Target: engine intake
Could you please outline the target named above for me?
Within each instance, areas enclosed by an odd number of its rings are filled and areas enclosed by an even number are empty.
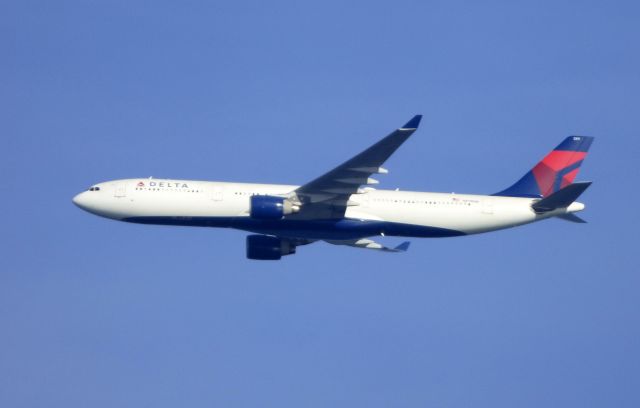
[[[279,260],[283,256],[293,254],[296,252],[296,247],[288,240],[276,237],[261,235],[248,235],[246,241],[246,255],[248,259],[261,260]]]
[[[250,217],[255,219],[268,220],[278,220],[287,215],[297,212],[299,208],[290,201],[283,197],[260,195],[250,197]]]

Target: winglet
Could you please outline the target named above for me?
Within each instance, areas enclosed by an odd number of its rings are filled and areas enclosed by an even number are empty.
[[[394,248],[393,250],[399,252],[406,252],[408,249],[410,245],[410,241],[406,241],[402,243]]]
[[[403,126],[399,129],[417,129],[419,125],[422,118],[422,115],[416,115]]]

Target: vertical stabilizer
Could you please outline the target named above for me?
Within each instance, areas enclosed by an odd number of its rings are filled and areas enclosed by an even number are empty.
[[[493,195],[500,196],[527,197],[546,197],[555,192],[571,184],[577,176],[580,167],[586,156],[590,146],[594,138],[586,136],[569,136],[518,181],[508,188]]]

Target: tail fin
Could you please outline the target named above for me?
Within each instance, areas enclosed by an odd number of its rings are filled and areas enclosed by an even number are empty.
[[[508,188],[493,195],[500,196],[527,197],[546,197],[555,192],[572,183],[578,173],[580,167],[587,154],[589,148],[594,139],[593,137],[583,136],[569,136],[544,158],[537,165],[514,184]]]

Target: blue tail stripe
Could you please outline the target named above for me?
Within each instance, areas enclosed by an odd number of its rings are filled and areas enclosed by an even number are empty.
[[[583,136],[569,136],[553,150],[568,151],[587,152],[589,149],[595,137]]]
[[[514,184],[508,188],[492,195],[497,196],[523,197],[538,198],[542,197],[538,184],[536,181],[532,171],[530,171]]]

